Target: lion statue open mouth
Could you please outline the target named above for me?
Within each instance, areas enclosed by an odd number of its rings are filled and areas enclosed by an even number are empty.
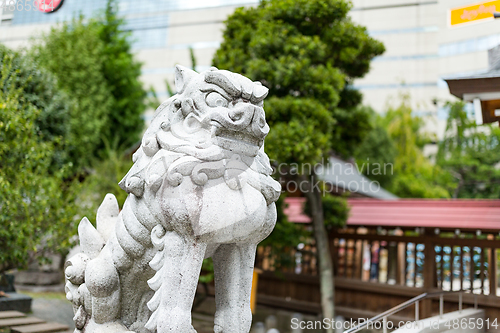
[[[114,196],[108,193],[97,213],[97,229],[84,217],[78,228],[82,252],[69,259],[65,268],[67,298],[74,304],[76,332],[196,332],[191,325],[191,310],[203,258],[212,257],[214,262],[216,298],[215,332],[249,332],[251,324],[250,295],[256,245],[273,230],[276,219],[275,203],[281,191],[280,184],[271,178],[272,169],[263,148],[264,139],[269,131],[263,107],[263,100],[268,94],[267,88],[238,74],[214,68],[199,74],[181,66],[176,66],[175,85],[178,92],[158,108],[137,152],[133,156],[134,165],[120,183],[120,187],[129,193],[121,212]]]

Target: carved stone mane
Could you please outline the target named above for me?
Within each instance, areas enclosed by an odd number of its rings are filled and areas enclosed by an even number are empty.
[[[120,214],[114,196],[108,194],[98,211],[96,230],[85,217],[80,224],[79,231],[82,252],[68,260],[65,271],[67,297],[73,304],[75,312],[75,324],[78,332],[193,332],[190,313],[203,258],[212,257],[214,261],[217,309],[214,328],[215,332],[249,332],[252,317],[249,306],[252,275],[256,245],[272,231],[276,220],[275,202],[280,195],[280,185],[272,179],[269,160],[264,151],[264,139],[269,131],[263,107],[263,100],[268,92],[267,88],[238,74],[214,68],[200,74],[180,66],[176,66],[175,84],[178,94],[170,98],[158,108],[137,152],[133,156],[134,165],[120,183],[120,187],[130,193]]]

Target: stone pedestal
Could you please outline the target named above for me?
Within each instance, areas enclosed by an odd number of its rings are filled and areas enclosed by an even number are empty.
[[[6,274],[2,273],[1,275],[0,273],[0,291],[5,292],[15,292],[14,282],[15,278],[14,275],[10,274]]]
[[[31,312],[32,298],[26,295],[13,292],[9,292],[11,293],[6,293],[7,297],[0,297],[0,311],[18,311],[26,313]]]

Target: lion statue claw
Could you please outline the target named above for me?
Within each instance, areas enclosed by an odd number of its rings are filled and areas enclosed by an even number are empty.
[[[129,194],[120,212],[115,196],[107,195],[98,210],[96,228],[85,218],[80,222],[78,230],[82,252],[69,259],[65,265],[67,299],[73,303],[76,332],[86,333],[119,332],[166,332],[187,333],[196,332],[191,323],[191,310],[203,259],[212,256],[214,263],[216,298],[215,332],[249,332],[251,324],[250,297],[256,245],[269,235],[276,222],[276,203],[282,187],[271,176],[272,171],[269,160],[263,149],[264,139],[269,131],[263,107],[263,100],[268,94],[267,88],[238,74],[214,68],[200,74],[181,66],[176,66],[175,85],[178,93],[159,106],[143,138],[141,146],[133,156],[134,165],[120,183],[120,187]]]

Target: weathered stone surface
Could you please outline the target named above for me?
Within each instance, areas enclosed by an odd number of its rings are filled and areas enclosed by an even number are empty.
[[[14,281],[15,280],[15,276],[11,274],[0,274],[0,291],[7,292],[15,292]]]
[[[26,295],[15,293],[6,293],[8,297],[0,297],[0,311],[18,311],[26,313],[31,311],[32,298]]]
[[[134,165],[120,183],[121,188],[130,193],[119,215],[115,197],[108,193],[97,215],[97,230],[87,219],[83,219],[79,228],[81,253],[69,259],[65,267],[67,298],[74,304],[76,332],[178,332],[196,332],[191,324],[191,309],[203,258],[211,257],[214,261],[216,296],[215,332],[249,332],[251,323],[250,296],[256,245],[273,231],[276,219],[275,201],[279,198],[281,186],[271,178],[272,169],[263,148],[264,139],[269,130],[265,117],[263,101],[267,94],[267,88],[240,75],[214,68],[200,74],[180,66],[176,66],[175,85],[178,93],[158,107],[150,126],[143,136],[142,145],[133,157]]]
[[[63,275],[61,271],[57,271],[50,272],[38,271],[19,271],[15,273],[15,283],[21,285],[32,285],[45,286],[61,284],[63,283]]]

